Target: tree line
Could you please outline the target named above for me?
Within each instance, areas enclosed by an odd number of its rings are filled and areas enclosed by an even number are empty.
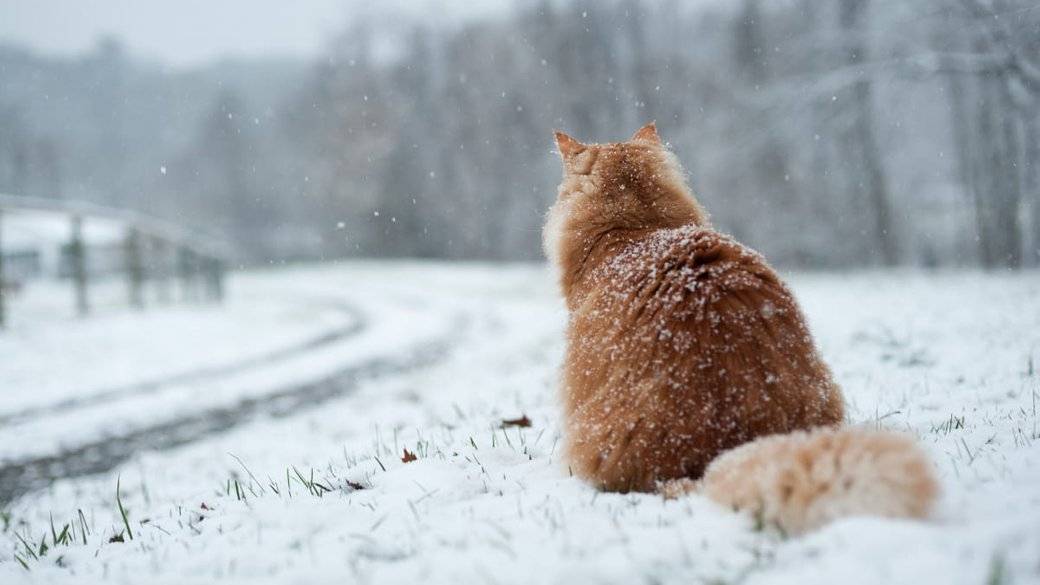
[[[692,185],[719,225],[783,265],[834,268],[886,265],[1015,267],[1040,264],[1040,11],[1027,0],[787,0],[697,4],[671,0],[616,0],[591,4],[546,1],[520,4],[501,16],[445,27],[366,21],[349,23],[314,63],[253,65],[171,74],[128,58],[109,46],[88,62],[24,65],[25,70],[60,67],[83,74],[93,129],[70,126],[32,134],[54,105],[28,104],[31,90],[0,92],[0,190],[75,194],[150,211],[217,231],[238,244],[246,261],[357,256],[525,260],[539,258],[540,225],[561,174],[550,134],[557,127],[588,141],[619,140],[652,119],[686,166]]]

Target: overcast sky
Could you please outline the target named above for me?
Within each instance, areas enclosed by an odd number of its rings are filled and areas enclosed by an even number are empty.
[[[16,43],[49,53],[74,54],[92,47],[100,35],[112,34],[121,39],[129,49],[146,57],[157,58],[175,65],[194,65],[224,56],[286,55],[307,57],[316,54],[329,36],[362,10],[373,10],[372,6],[395,5],[416,16],[457,19],[486,13],[507,4],[508,0],[260,0],[0,0],[0,41]]]

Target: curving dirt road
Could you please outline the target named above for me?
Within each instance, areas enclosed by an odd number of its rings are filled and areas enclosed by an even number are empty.
[[[456,341],[469,328],[470,318],[457,310],[451,317],[451,323],[440,336],[409,344],[396,344],[384,354],[352,361],[350,353],[344,353],[340,367],[316,377],[303,376],[300,381],[281,385],[258,394],[247,394],[232,402],[206,405],[166,419],[155,420],[124,430],[73,442],[73,446],[64,447],[56,452],[40,453],[0,463],[0,507],[23,495],[45,487],[55,480],[105,472],[118,466],[141,451],[170,449],[224,432],[262,416],[285,417],[350,393],[365,381],[408,372],[429,365],[446,356]],[[178,392],[182,387],[204,388],[228,377],[257,371],[323,351],[336,351],[335,345],[359,336],[374,326],[372,316],[351,305],[336,301],[342,309],[355,316],[351,323],[296,345],[227,365],[196,370],[160,380],[107,390],[93,395],[6,415],[0,422],[0,429],[12,430],[42,418],[66,416],[70,413],[98,411],[152,395]],[[400,335],[395,330],[388,335]]]
[[[216,378],[236,374],[266,364],[286,360],[340,341],[362,332],[368,325],[360,310],[339,301],[316,301],[348,316],[349,320],[347,324],[296,344],[231,363],[194,369],[175,375],[99,391],[84,397],[76,397],[41,406],[32,407],[17,411],[0,414],[0,425],[9,425],[49,414],[113,402],[127,397],[151,394],[173,385],[205,383]]]

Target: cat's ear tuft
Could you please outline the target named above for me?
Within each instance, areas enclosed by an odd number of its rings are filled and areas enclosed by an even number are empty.
[[[570,159],[584,150],[585,146],[580,142],[563,132],[556,130],[554,133],[557,146],[561,157],[565,160]]]
[[[656,126],[655,122],[652,121],[635,132],[631,139],[633,141],[645,141],[657,144],[661,144],[661,140],[657,132]]]

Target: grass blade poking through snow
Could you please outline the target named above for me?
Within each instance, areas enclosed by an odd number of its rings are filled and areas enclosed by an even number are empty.
[[[128,518],[128,514],[121,501],[120,484],[120,477],[117,476],[117,484],[116,495],[117,505],[129,540],[133,540],[134,538]]]

